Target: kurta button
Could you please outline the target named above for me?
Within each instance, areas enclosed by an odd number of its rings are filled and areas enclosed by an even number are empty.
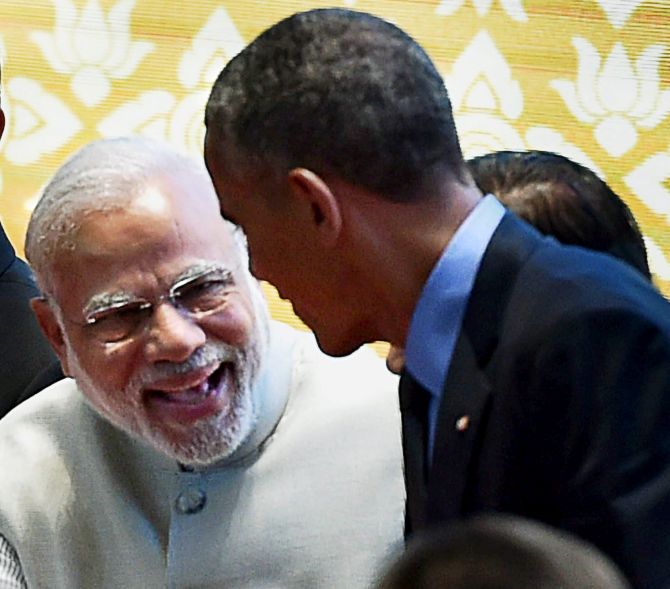
[[[200,512],[204,507],[206,503],[206,493],[199,489],[193,488],[189,488],[179,494],[176,500],[175,507],[178,512],[185,515],[190,515]]]

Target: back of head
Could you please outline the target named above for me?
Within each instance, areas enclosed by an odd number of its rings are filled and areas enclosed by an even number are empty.
[[[493,193],[514,212],[532,224],[543,233],[554,237],[563,243],[575,245],[611,254],[630,264],[647,277],[651,277],[642,235],[630,210],[619,196],[591,170],[555,153],[540,151],[517,152],[513,151],[501,151],[474,158],[468,161],[471,174],[482,191]]]
[[[51,292],[50,273],[52,263],[59,252],[75,249],[74,237],[80,224],[85,217],[93,213],[103,213],[123,209],[134,198],[141,194],[148,182],[162,174],[174,175],[184,173],[200,176],[209,184],[209,178],[203,164],[180,154],[158,141],[137,137],[98,140],[81,149],[61,166],[43,190],[41,197],[31,216],[26,234],[25,249],[26,255],[32,266],[41,289],[47,294]],[[210,195],[202,195],[216,201],[213,189]]]
[[[407,551],[389,571],[378,589],[582,589],[626,589],[630,586],[615,567],[598,551],[587,543],[541,524],[510,516],[481,516],[466,523],[460,523],[435,533],[422,537],[410,544]]]
[[[333,173],[348,181],[395,200],[407,199],[418,194],[425,178],[439,169],[462,181],[466,174],[447,92],[440,75],[422,48],[398,27],[372,15],[341,9],[319,9],[293,15],[265,31],[224,67],[214,86],[207,107],[208,144],[212,141],[241,150],[247,162],[267,164],[281,171],[304,166],[319,174]]]

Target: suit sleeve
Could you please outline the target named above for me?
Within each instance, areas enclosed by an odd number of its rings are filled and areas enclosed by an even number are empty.
[[[536,413],[533,419],[537,470],[550,492],[557,525],[593,542],[612,557],[630,578],[634,586],[655,589],[670,587],[670,330],[655,320],[648,320],[632,311],[601,310],[564,323],[533,352],[529,402]]]

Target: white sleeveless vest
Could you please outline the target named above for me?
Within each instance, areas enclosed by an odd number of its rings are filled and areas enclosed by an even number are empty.
[[[253,588],[357,589],[369,587],[386,561],[395,555],[402,545],[405,499],[396,379],[387,373],[380,359],[367,349],[344,359],[329,358],[318,351],[312,337],[274,323],[271,333],[271,350],[258,390],[266,406],[254,439],[226,463],[195,472],[182,472],[173,461],[110,425],[87,406],[70,378],[53,385],[14,410],[0,424],[0,532],[16,549],[30,589]]]

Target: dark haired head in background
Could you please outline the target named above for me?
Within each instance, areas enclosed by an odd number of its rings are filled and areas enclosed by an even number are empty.
[[[475,518],[417,538],[386,574],[378,589],[627,589],[629,585],[617,568],[595,547],[577,538],[539,523],[511,516],[488,515]]]
[[[565,244],[578,246],[610,254],[630,264],[651,281],[651,276],[642,234],[632,213],[623,200],[601,179],[591,170],[559,154],[545,151],[499,151],[472,158],[466,162],[473,178],[482,192],[493,194],[513,212],[531,224],[542,233],[553,237]],[[404,351],[400,348],[392,346],[387,357],[387,367],[398,375],[404,366]]]
[[[611,254],[630,264],[651,279],[644,242],[639,228],[629,208],[617,194],[591,170],[555,153],[543,151],[500,151],[473,158],[467,162],[475,181],[483,192],[495,194],[507,207],[534,226],[542,233],[553,236],[562,243],[579,246]]]

